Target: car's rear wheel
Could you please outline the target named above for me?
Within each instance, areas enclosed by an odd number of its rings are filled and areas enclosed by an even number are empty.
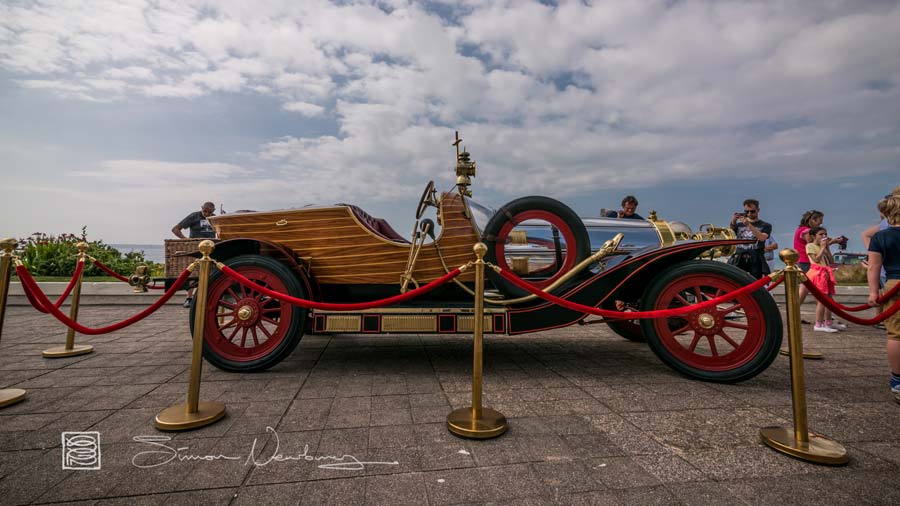
[[[645,342],[646,340],[641,329],[640,320],[608,320],[606,323],[611,330],[620,336],[628,340],[635,342]]]
[[[665,363],[682,374],[706,381],[729,383],[749,379],[766,369],[777,356],[782,340],[782,322],[780,313],[773,299],[765,289],[761,288],[752,293],[744,294],[726,302],[677,317],[641,320],[641,328],[651,349]],[[755,281],[743,271],[722,263],[696,260],[679,264],[661,274],[654,280],[642,299],[642,311],[688,307],[735,290]]]
[[[550,265],[539,267],[530,275],[516,274],[538,288],[545,289],[591,254],[590,239],[584,224],[575,212],[559,201],[541,196],[529,196],[514,200],[506,204],[489,221],[483,230],[483,240],[487,247],[485,261],[492,263],[510,272],[515,272],[510,266],[511,260],[507,258],[507,247],[511,242],[511,234],[514,228],[521,223],[530,220],[546,224],[549,229],[556,230],[556,241],[559,245],[556,249],[557,260]],[[496,287],[504,294],[511,297],[519,297],[530,294],[503,278],[491,269],[486,269],[487,274]]]
[[[252,288],[245,287],[217,270],[210,278],[204,333],[203,357],[213,365],[223,370],[239,372],[252,372],[265,370],[277,364],[293,351],[301,339],[306,319],[307,310],[276,300]],[[225,263],[240,274],[257,284],[277,292],[301,298],[309,297],[294,273],[283,264],[272,258],[256,255],[245,255],[229,259]],[[193,332],[195,306],[191,307],[191,328]]]

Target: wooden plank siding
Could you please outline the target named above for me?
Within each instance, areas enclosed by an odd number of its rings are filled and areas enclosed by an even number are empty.
[[[362,225],[347,206],[336,206],[215,216],[210,219],[220,239],[250,238],[274,242],[290,248],[297,256],[309,259],[312,274],[320,284],[398,284],[408,258],[410,245],[390,241],[373,233]],[[471,219],[466,217],[464,201],[457,193],[444,193],[440,206],[440,234],[435,241],[439,246],[448,268],[453,269],[475,258],[472,247],[479,239]],[[413,275],[420,284],[425,284],[445,274],[434,246],[426,241],[419,255]],[[457,278],[464,281],[474,281],[474,273],[470,271]],[[288,222],[280,226],[275,224],[281,221]]]

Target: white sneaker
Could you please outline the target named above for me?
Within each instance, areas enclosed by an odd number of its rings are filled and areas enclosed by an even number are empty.
[[[834,333],[839,331],[835,328],[823,325],[819,326],[821,325],[816,324],[813,330],[816,331]]]
[[[847,329],[847,325],[835,321],[831,324],[831,328],[835,328],[837,330],[842,331]]]

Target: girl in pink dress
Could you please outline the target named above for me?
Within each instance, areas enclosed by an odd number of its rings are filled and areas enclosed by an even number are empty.
[[[816,210],[809,210],[802,215],[800,223],[794,234],[794,243],[793,248],[799,253],[798,266],[805,274],[810,269],[810,261],[806,251],[806,246],[810,239],[808,235],[810,228],[821,226],[825,215],[821,212]],[[799,303],[803,304],[808,292],[805,286],[801,284],[799,291]]]
[[[823,293],[832,298],[835,292],[835,280],[832,269],[828,264],[833,263],[829,249],[830,240],[827,235],[827,230],[819,226],[811,228],[808,233],[812,240],[806,245],[805,250],[810,261],[810,267],[807,273],[808,279]],[[822,302],[817,301],[816,310],[816,321],[813,331],[834,332],[840,330],[833,322],[831,313]]]

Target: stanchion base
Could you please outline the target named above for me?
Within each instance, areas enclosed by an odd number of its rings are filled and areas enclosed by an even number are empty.
[[[54,347],[43,351],[42,354],[44,358],[62,358],[75,356],[92,353],[94,348],[90,345],[76,345],[71,349],[66,349],[65,346]]]
[[[479,419],[473,419],[473,411],[471,407],[456,409],[447,416],[447,427],[453,433],[459,436],[478,439],[486,439],[496,437],[501,435],[508,429],[508,425],[505,416],[498,412],[489,408],[482,408],[482,417]]]
[[[895,402],[898,404],[900,404],[900,394],[895,394],[894,397]]]
[[[822,353],[805,351],[803,353],[803,358],[807,359],[811,359],[818,360],[824,359],[824,355]],[[779,354],[790,357],[790,352],[788,348],[781,348]]]
[[[793,430],[780,427],[766,427],[760,430],[760,435],[763,442],[777,451],[800,459],[819,464],[834,465],[846,465],[849,460],[846,450],[841,444],[824,436],[809,432],[809,443],[796,443]]]
[[[171,431],[187,430],[202,427],[214,423],[224,416],[226,409],[223,403],[211,401],[200,401],[198,404],[198,411],[195,413],[188,413],[186,404],[175,405],[165,409],[156,416],[154,424],[158,430]]]
[[[19,402],[25,399],[26,395],[26,390],[21,389],[12,388],[14,389],[6,389],[0,390],[0,408],[8,406]]]

